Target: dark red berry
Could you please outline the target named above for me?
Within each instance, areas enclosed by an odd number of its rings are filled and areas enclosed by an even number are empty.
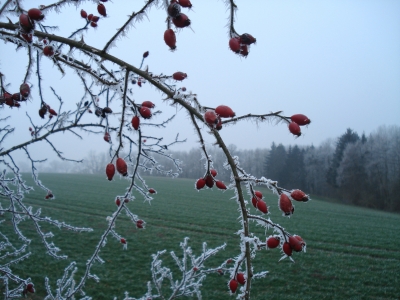
[[[260,199],[264,198],[263,197],[262,193],[259,191],[254,191],[255,196],[259,198]]]
[[[106,170],[106,174],[109,181],[111,181],[113,178],[115,174],[115,168],[114,164],[110,163],[108,165],[107,163]]]
[[[205,121],[210,125],[214,125],[218,123],[218,118],[216,114],[213,110],[209,110],[205,112],[204,117]]]
[[[229,287],[232,293],[235,293],[237,289],[238,286],[238,282],[236,280],[232,279],[231,279],[229,283]]]
[[[301,135],[301,131],[299,125],[295,122],[291,122],[289,125],[289,131],[294,135],[299,136]]]
[[[111,137],[109,133],[107,132],[106,131],[103,138],[106,142],[110,142],[111,141]]]
[[[247,57],[249,53],[248,48],[248,46],[246,45],[241,45],[239,54],[245,57]]]
[[[204,187],[206,184],[206,182],[204,178],[201,178],[197,180],[196,183],[196,189],[200,190],[200,189],[204,188]]]
[[[175,2],[173,2],[168,6],[167,11],[168,14],[171,18],[175,18],[179,16],[180,15],[181,7],[180,5]]]
[[[143,106],[139,109],[141,110],[139,111],[141,115],[144,119],[148,119],[151,118],[152,114],[151,115],[151,110],[147,107]]]
[[[34,24],[28,16],[29,15],[23,14],[21,14],[19,18],[19,22],[22,29],[27,33],[28,33],[34,28]]]
[[[20,85],[20,93],[23,98],[27,98],[29,96],[30,92],[30,86],[28,84],[24,83]]]
[[[302,245],[300,241],[293,236],[290,236],[289,239],[289,243],[291,247],[294,251],[298,252],[302,251]]]
[[[221,181],[216,181],[216,184],[217,188],[225,190],[227,189],[226,185]]]
[[[185,14],[181,13],[180,13],[178,17],[173,18],[172,21],[177,28],[183,28],[189,26],[190,26],[191,22],[189,18]]]
[[[171,29],[167,29],[164,33],[164,40],[165,42],[170,48],[172,50],[176,49],[176,37],[175,32]]]
[[[98,3],[97,9],[100,15],[104,16],[104,18],[107,14],[106,15],[106,10],[105,6],[101,3],[99,5]]]
[[[288,242],[284,242],[282,249],[284,253],[288,256],[291,256],[292,254],[292,249],[289,243]]]
[[[36,8],[33,8],[28,11],[28,15],[30,19],[35,21],[39,21],[43,20],[45,16],[44,15],[41,10],[40,10]]]
[[[43,50],[43,53],[44,55],[49,57],[54,55],[54,48],[51,46],[45,46]]]
[[[302,114],[296,114],[291,116],[291,121],[295,122],[296,123],[301,126],[307,125],[311,123],[310,119],[306,116]]]
[[[289,216],[294,213],[294,208],[292,204],[292,203],[287,195],[282,193],[280,196],[279,201],[279,206],[280,210],[285,214],[283,215]]]
[[[140,120],[138,116],[135,116],[133,117],[131,122],[134,129],[137,130],[138,130],[140,124]]]
[[[247,33],[245,33],[240,36],[240,40],[241,44],[250,45],[256,42],[256,39],[251,35]]]
[[[26,287],[26,291],[27,291],[31,293],[35,293],[34,285],[32,283],[28,283]]]
[[[44,118],[44,117],[47,112],[47,108],[46,106],[42,106],[39,110],[39,115],[43,120]]]
[[[236,53],[239,53],[240,51],[240,38],[238,37],[234,37],[229,40],[229,46],[232,51]]]
[[[180,7],[181,6],[187,8],[191,8],[192,6],[191,2],[189,1],[191,0],[179,0]]]
[[[219,115],[220,117],[225,118],[235,117],[235,113],[233,111],[230,107],[224,105],[220,105],[215,109],[215,113]]]
[[[178,80],[176,81],[181,81],[187,78],[187,74],[182,72],[175,72],[173,75],[173,79]]]
[[[49,111],[50,115],[55,116],[57,116],[58,115],[55,110],[50,108]]]
[[[267,246],[267,247],[272,249],[278,247],[280,243],[280,242],[279,238],[275,237],[269,237],[266,242]]]
[[[244,285],[246,281],[243,273],[237,273],[236,278],[237,281],[242,285]]]
[[[307,202],[309,199],[308,195],[306,195],[303,191],[296,189],[298,190],[294,190],[291,192],[291,196],[294,200],[298,201]]]
[[[33,39],[33,35],[30,33],[22,33],[21,35],[25,40],[26,42],[31,43]]]
[[[117,170],[121,175],[126,176],[128,175],[127,170],[127,165],[125,161],[121,158],[118,158],[116,162],[116,166]]]
[[[207,175],[205,179],[205,184],[206,182],[207,187],[212,188],[214,185],[214,180],[212,176],[211,175]]]
[[[86,11],[82,9],[80,13],[81,17],[85,19],[89,16],[88,15]]]
[[[142,220],[137,220],[136,223],[136,227],[140,229],[144,228],[143,227],[143,225],[144,221]]]
[[[143,107],[154,108],[155,106],[155,104],[150,101],[145,101],[142,103],[142,107],[145,106]]]

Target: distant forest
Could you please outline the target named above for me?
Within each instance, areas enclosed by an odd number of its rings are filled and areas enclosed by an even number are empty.
[[[400,212],[400,126],[382,126],[368,136],[360,135],[351,129],[347,129],[337,140],[330,139],[317,146],[286,146],[274,143],[267,149],[241,150],[233,144],[228,147],[232,154],[239,157],[240,166],[248,173],[259,178],[263,176],[278,181],[279,185],[288,189],[297,188],[316,196],[325,196],[335,198],[345,203],[383,210]],[[73,165],[63,162],[53,161],[46,167],[41,169],[42,172],[57,170],[61,172],[104,173],[106,165],[109,161],[106,153],[100,154],[91,151],[82,164]],[[203,154],[200,148],[194,148],[189,151],[171,151],[167,152],[175,159],[181,161],[181,171],[178,177],[198,179],[205,174],[205,160],[201,158]],[[218,172],[217,178],[228,182],[230,174],[228,170],[224,168],[225,162],[221,149],[215,147],[208,150],[211,155],[214,167]],[[177,173],[176,166],[166,157],[159,155],[154,155],[162,170]],[[159,176],[160,172],[152,170],[151,175]]]

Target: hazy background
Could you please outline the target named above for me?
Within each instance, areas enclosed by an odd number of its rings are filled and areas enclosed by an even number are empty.
[[[249,33],[257,38],[257,44],[252,46],[248,58],[241,58],[228,49],[228,15],[224,1],[194,1],[192,11],[183,10],[192,21],[192,30],[186,28],[177,32],[177,51],[170,52],[163,39],[166,15],[165,11],[152,9],[144,19],[130,30],[126,38],[119,40],[110,53],[138,67],[143,51],[151,51],[147,61],[151,72],[169,74],[178,71],[187,72],[188,78],[177,86],[183,86],[197,94],[200,102],[206,106],[215,107],[221,104],[229,105],[238,116],[249,113],[265,113],[281,110],[288,116],[302,112],[312,120],[312,124],[303,130],[303,135],[295,140],[284,124],[277,125],[264,123],[258,125],[251,122],[242,122],[234,126],[224,127],[221,133],[227,144],[235,144],[242,149],[267,148],[274,141],[278,143],[304,145],[317,144],[330,137],[338,137],[349,127],[359,133],[369,134],[381,125],[400,125],[400,1],[260,1],[236,1],[238,7],[236,29],[239,33]],[[43,57],[42,73],[46,102],[55,107],[59,103],[50,92],[50,84],[64,100],[66,109],[72,109],[82,96],[83,89],[70,70],[63,78],[48,58]],[[109,17],[99,21],[97,29],[90,28],[85,35],[85,43],[102,48],[106,42],[125,21],[128,14],[141,8],[144,1],[116,1],[105,3]],[[43,124],[37,113],[40,103],[37,93],[37,78],[31,77],[28,83],[33,84],[32,101],[18,109],[0,108],[1,118],[10,115],[9,125],[17,125],[15,133],[3,144],[5,148],[30,139],[28,113],[36,124]],[[49,139],[69,158],[82,159],[91,148],[101,152],[109,149],[101,135],[89,137],[83,133],[83,141],[70,134],[60,134]],[[6,75],[5,81],[12,84],[8,90],[17,90],[24,76],[27,56],[24,49],[15,50],[15,46],[0,43],[0,71]],[[59,25],[59,30],[54,33],[66,36],[79,26],[84,26],[84,21],[79,14],[81,7],[88,12],[97,14],[96,5],[89,1],[77,9],[72,5],[59,14],[53,13],[46,15],[45,25]],[[187,143],[177,146],[172,150],[186,150],[198,145],[197,139],[184,111],[178,111],[177,117],[167,129],[158,130],[156,135],[172,141],[178,132],[181,138],[187,138]],[[151,100],[165,113],[152,120],[160,122],[168,118],[175,110],[162,101],[162,95],[146,83],[142,88],[134,86],[134,99],[140,103],[145,100]],[[54,158],[54,153],[47,144],[41,143],[30,148],[35,159]],[[23,2],[26,9],[51,2],[30,0]],[[87,121],[99,121],[94,115],[87,115]],[[23,152],[16,156],[20,161],[26,156]],[[144,134],[149,135],[156,131],[149,128]],[[214,142],[210,135],[207,140],[208,146]],[[111,108],[116,112],[119,108],[114,104]],[[17,16],[11,18],[14,22],[18,20]]]

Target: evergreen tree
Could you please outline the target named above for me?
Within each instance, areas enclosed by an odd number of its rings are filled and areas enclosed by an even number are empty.
[[[360,138],[358,134],[351,129],[349,127],[346,132],[341,136],[339,138],[336,147],[335,152],[326,176],[327,178],[327,182],[331,185],[335,187],[338,187],[337,181],[338,169],[342,160],[344,151],[346,149],[347,145],[353,143],[357,142]]]
[[[304,154],[304,150],[301,150],[297,145],[293,147],[289,147],[286,160],[285,168],[284,173],[285,171],[285,185],[290,189],[295,188],[304,189],[305,183],[305,177]]]
[[[267,154],[265,173],[268,178],[278,181],[280,185],[284,185],[285,181],[285,175],[286,159],[287,155],[285,147],[281,143],[277,146],[273,142],[271,148],[271,149],[268,155]]]

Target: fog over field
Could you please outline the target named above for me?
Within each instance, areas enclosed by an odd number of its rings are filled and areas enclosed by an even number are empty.
[[[186,28],[177,33],[177,52],[170,52],[162,39],[165,28],[165,12],[153,9],[143,21],[130,30],[126,38],[119,40],[110,53],[139,66],[143,51],[151,51],[146,63],[151,72],[169,74],[180,70],[188,74],[188,78],[177,86],[186,88],[196,94],[203,105],[213,107],[222,104],[231,106],[238,116],[250,113],[265,113],[283,110],[287,116],[302,112],[312,120],[311,125],[303,129],[303,135],[296,139],[289,133],[286,125],[271,123],[254,124],[245,122],[223,128],[221,134],[227,144],[234,144],[243,149],[268,148],[273,141],[277,143],[302,145],[319,144],[328,138],[336,138],[348,128],[367,135],[382,125],[400,125],[400,2],[394,1],[258,1],[237,1],[238,8],[236,28],[240,32],[248,32],[257,38],[257,44],[253,45],[247,58],[240,58],[229,50],[226,24],[228,15],[223,1],[215,1],[205,6],[194,2],[193,10],[188,12],[192,21],[191,30]],[[166,102],[162,101],[163,96],[148,84],[144,84],[142,88],[135,86],[133,98],[140,103],[145,100],[152,100],[163,113],[150,122],[161,122],[177,112],[171,126],[156,133],[150,126],[145,134],[163,136],[167,144],[177,136],[188,141],[177,146],[172,150],[187,150],[198,145],[193,129],[186,125],[188,116],[182,111],[177,111]],[[58,101],[50,91],[51,85],[63,99],[65,109],[73,109],[84,93],[80,82],[76,82],[71,71],[62,77],[51,61],[44,58],[45,65],[42,69],[44,91],[49,103],[57,107]],[[18,124],[16,131],[5,143],[6,148],[30,139],[27,112],[38,125],[44,123],[37,114],[39,99],[36,79],[32,77],[29,82],[32,86],[32,100],[18,109],[2,108],[1,116],[11,116],[10,125]],[[102,134],[89,137],[83,132],[83,141],[66,132],[50,139],[68,158],[81,159],[93,148],[100,152],[107,150],[108,146],[102,139]],[[112,17],[130,14],[115,2],[106,9],[110,18],[102,19],[96,29],[90,28],[84,39],[87,44],[99,47],[121,26]],[[11,89],[19,85],[27,62],[21,52],[5,52],[7,45],[0,45],[0,67]],[[46,25],[58,25],[57,34],[69,34],[78,26],[83,26],[84,22],[79,15],[80,8],[92,11],[94,6],[90,2],[77,9],[73,5],[61,14],[46,18]],[[35,159],[56,158],[55,154],[49,145],[31,146],[31,152]],[[32,7],[50,2],[29,0]],[[20,150],[16,160],[24,160],[25,154]],[[88,120],[98,121],[94,115],[89,115]],[[214,142],[211,137],[206,142],[211,146]]]

